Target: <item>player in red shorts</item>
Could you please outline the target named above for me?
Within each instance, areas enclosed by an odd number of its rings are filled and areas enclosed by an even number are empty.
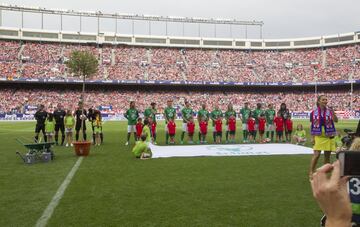
[[[193,144],[193,137],[195,129],[195,125],[193,117],[190,117],[188,122],[187,125],[187,131],[188,135],[189,139],[188,137],[188,142],[189,144]]]
[[[259,118],[258,119],[258,125],[259,135],[260,139],[259,137],[259,142],[261,143],[265,142],[264,140],[264,136],[266,125],[266,121],[265,114],[263,113],[261,113]]]
[[[155,122],[151,119],[153,118],[148,118],[149,122],[151,135],[152,143],[156,145],[156,128],[157,124],[155,120]]]
[[[199,124],[201,138],[200,136],[200,143],[202,144],[207,143],[206,138],[207,132],[208,122],[205,117],[202,117]]]
[[[236,120],[235,115],[234,117],[233,115],[229,117],[228,122],[228,126],[229,136],[230,134],[229,138],[229,142],[231,143],[235,143],[235,139],[236,127]]]
[[[288,115],[286,121],[285,119],[285,123],[286,129],[287,129],[285,134],[286,138],[287,143],[288,142],[291,142],[291,138],[293,138],[291,136],[293,128],[293,121],[291,119],[291,115]]]
[[[280,112],[278,112],[277,115],[277,117],[275,117],[274,122],[276,126],[276,132],[277,142],[282,142],[283,136],[284,125],[284,121],[282,117]]]
[[[216,140],[216,143],[220,144],[221,143],[222,133],[222,118],[220,116],[215,120],[214,124],[215,123]]]
[[[136,131],[137,141],[140,141],[141,136],[143,127],[142,118],[138,118],[135,128],[136,128]]]
[[[251,112],[247,121],[247,125],[248,135],[249,142],[253,142],[254,144],[255,140],[255,134],[256,136],[255,132],[256,132],[255,128],[255,124],[256,122],[254,117],[253,116],[252,112]]]
[[[176,125],[174,121],[174,119],[170,118],[168,123],[167,125],[168,131],[170,138],[170,144],[175,144],[175,137],[176,129]]]

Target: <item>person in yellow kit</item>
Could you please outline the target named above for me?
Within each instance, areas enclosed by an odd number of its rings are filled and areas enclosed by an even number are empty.
[[[101,142],[100,133],[101,135],[102,129],[102,120],[101,116],[100,111],[96,111],[95,114],[94,130],[95,136],[95,146],[100,146]]]
[[[151,149],[149,147],[149,142],[146,141],[148,136],[147,135],[146,133],[143,133],[140,138],[141,138],[140,141],[137,141],[136,144],[132,150],[132,152],[135,156],[136,158],[143,159],[148,159],[152,157]]]
[[[73,131],[75,124],[75,118],[73,116],[71,111],[69,110],[67,110],[64,120],[65,131],[66,135],[66,142],[67,140],[66,147],[71,146],[73,146],[72,142],[73,136]]]
[[[52,113],[48,113],[47,117],[45,121],[45,133],[47,138],[47,142],[53,142],[53,138],[55,130],[55,121]]]
[[[310,117],[311,126],[310,131],[312,136],[312,140],[314,153],[311,162],[310,166],[309,175],[310,177],[315,171],[317,162],[320,156],[321,151],[324,151],[324,164],[330,163],[330,153],[336,151],[335,140],[336,133],[335,122],[338,122],[338,119],[333,109],[327,106],[328,101],[326,95],[320,95],[317,99],[316,108],[311,112]]]

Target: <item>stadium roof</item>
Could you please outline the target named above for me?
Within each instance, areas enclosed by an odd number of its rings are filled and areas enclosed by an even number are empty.
[[[261,21],[242,21],[233,19],[215,18],[209,18],[187,17],[167,16],[147,15],[143,15],[120,13],[106,13],[99,11],[77,11],[65,9],[48,9],[41,7],[18,6],[16,5],[0,4],[0,10],[16,11],[23,12],[37,13],[44,14],[51,14],[73,16],[92,17],[117,19],[134,20],[157,21],[167,22],[190,23],[216,24],[239,25],[263,26],[265,22]]]

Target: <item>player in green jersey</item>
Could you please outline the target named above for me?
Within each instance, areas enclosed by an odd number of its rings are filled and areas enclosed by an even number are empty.
[[[248,133],[247,122],[251,112],[251,109],[249,107],[249,102],[245,102],[244,105],[244,106],[240,111],[240,117],[242,121],[243,138],[243,142],[246,143],[248,140]]]
[[[135,126],[137,122],[138,116],[139,118],[139,113],[137,109],[135,107],[135,102],[133,101],[130,102],[130,107],[126,112],[124,115],[124,116],[128,121],[128,128],[127,141],[125,144],[126,146],[130,144],[129,143],[131,132],[133,132],[135,140],[136,142],[136,130]]]
[[[265,114],[265,112],[262,108],[262,104],[261,103],[257,103],[257,107],[256,108],[253,112],[253,117],[254,117],[256,122],[255,127],[255,131],[254,140],[256,140],[256,137],[258,129],[258,120],[261,114]]]
[[[151,118],[149,121],[151,122],[151,130],[152,134],[153,142],[156,146],[157,142],[156,144],[156,134],[157,136],[156,129],[157,124],[156,119],[156,114],[157,112],[156,107],[156,103],[154,102],[153,101],[150,105],[152,106],[148,108],[144,111],[144,117],[148,119]]]
[[[228,104],[228,108],[226,112],[225,113],[226,127],[227,125],[226,132],[226,143],[229,143],[228,139],[229,131],[228,125],[228,121],[231,116],[235,117],[236,120],[236,113],[233,108],[233,105],[232,104]]]
[[[190,103],[187,101],[185,101],[185,107],[181,110],[183,122],[182,128],[181,141],[180,143],[183,144],[184,136],[185,138],[185,133],[189,132],[188,131],[187,128],[187,124],[190,120],[191,117],[193,117],[193,110],[190,106]]]
[[[152,120],[152,122],[156,122],[156,115],[157,111],[156,108],[156,104],[157,103],[153,102],[149,105],[152,105],[146,109],[145,109],[144,113],[144,117],[149,118],[153,119]]]
[[[274,124],[274,120],[276,113],[275,108],[274,110],[273,104],[269,104],[268,107],[268,108],[265,112],[267,128],[266,126],[266,137],[268,140],[270,135],[271,141],[272,142],[273,142],[275,129]]]
[[[177,109],[173,108],[173,104],[172,100],[168,100],[167,102],[167,106],[164,111],[165,124],[165,128],[166,140],[165,139],[166,144],[168,144],[169,136],[168,129],[167,125],[170,119],[173,119],[175,121],[176,114],[176,110]]]
[[[199,124],[200,125],[201,120],[204,119],[207,123],[209,120],[210,114],[208,110],[206,110],[206,104],[204,104],[206,103],[202,104],[202,108],[198,111],[197,115],[197,119]],[[199,131],[199,135],[198,133],[199,141],[201,141],[201,134],[200,130]],[[199,129],[201,128],[200,127],[199,125]],[[205,141],[204,141],[205,143],[207,142]]]
[[[219,108],[218,104],[215,104],[215,107],[213,111],[211,112],[210,117],[212,119],[213,133],[213,140],[215,144],[216,141],[216,137],[215,122],[219,117],[221,118],[223,117],[223,113],[222,112]],[[220,142],[222,138],[220,136]]]

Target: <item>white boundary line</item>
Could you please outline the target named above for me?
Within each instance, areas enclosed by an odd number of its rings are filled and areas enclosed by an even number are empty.
[[[61,185],[44,211],[42,215],[38,220],[35,226],[38,227],[45,227],[47,224],[59,202],[63,196],[65,191],[79,167],[83,159],[83,157],[79,157],[77,161],[74,165],[72,169],[70,171]]]

